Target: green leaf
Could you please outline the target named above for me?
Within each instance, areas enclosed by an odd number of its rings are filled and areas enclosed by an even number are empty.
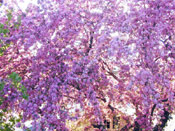
[[[4,116],[3,115],[2,111],[1,113],[0,111],[0,117]]]
[[[7,13],[8,20],[9,22],[12,18],[12,13],[10,12]]]
[[[13,72],[9,75],[9,77],[11,80],[15,80],[16,74],[17,73]]]
[[[6,112],[7,112],[7,109],[4,109],[1,111]]]
[[[0,29],[0,33],[3,33],[3,29],[1,27]]]
[[[31,131],[31,129],[27,128],[26,131]]]
[[[4,50],[3,52],[2,48],[0,48],[0,56],[3,56],[4,54]]]
[[[13,72],[9,75],[9,77],[12,81],[14,85],[18,90],[22,92],[22,96],[24,99],[28,99],[27,88],[26,90],[25,86],[23,86],[20,82],[22,79],[17,73]],[[21,88],[20,89],[20,87],[21,87]]]
[[[21,90],[22,92],[26,92],[27,90],[22,84]]]
[[[27,100],[28,100],[28,96],[25,92],[22,97]]]
[[[15,118],[13,117],[11,117],[9,121],[13,123],[14,125],[15,121]]]
[[[0,91],[2,91],[4,87],[5,83],[4,82],[0,82]]]
[[[23,98],[27,100],[28,100],[28,98],[27,89],[22,85],[21,89],[22,95]]]
[[[20,25],[21,23],[21,16],[22,15],[18,16],[17,21]]]
[[[9,76],[10,79],[15,83],[17,83],[21,81],[22,79],[16,72],[12,72]]]
[[[4,104],[2,103],[4,102],[0,100],[0,105]]]
[[[8,29],[4,29],[3,32],[5,34],[9,33],[9,30]]]
[[[16,24],[13,26],[17,29],[19,29],[20,24]]]
[[[21,119],[19,118],[15,120],[17,121],[15,122],[20,122]]]
[[[0,23],[0,29],[3,29],[4,27],[4,25]]]
[[[5,24],[8,25],[9,23],[9,21],[6,21]]]

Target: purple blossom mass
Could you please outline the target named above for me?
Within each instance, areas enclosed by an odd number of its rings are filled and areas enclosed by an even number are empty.
[[[0,110],[6,110],[20,115],[21,120],[16,122],[16,127],[26,128],[24,123],[29,120],[32,120],[32,124],[37,130],[62,131],[72,130],[67,122],[88,120],[88,124],[82,130],[88,131],[95,130],[105,131],[108,127],[104,124],[108,116],[119,116],[124,123],[116,128],[116,130],[125,131],[131,130],[138,131],[159,131],[163,130],[174,111],[175,107],[174,101],[175,91],[174,77],[175,73],[175,0],[131,0],[129,1],[117,0],[38,0],[38,4],[29,4],[25,12],[21,10],[16,0],[0,1],[4,14],[0,18]],[[128,104],[135,112],[131,115],[121,111],[123,108],[127,108]]]

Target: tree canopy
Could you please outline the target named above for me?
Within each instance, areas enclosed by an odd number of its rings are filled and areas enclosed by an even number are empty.
[[[175,105],[174,99],[175,91],[174,79],[175,71],[175,0],[108,0],[38,0],[36,4],[30,4],[24,12],[20,7],[17,0],[9,0],[1,2],[0,30],[0,108],[4,116],[8,118],[8,112],[19,114],[19,118],[15,118],[14,124],[25,128],[24,123],[28,120],[33,120],[32,124],[37,128],[62,131],[65,130],[70,130],[67,121],[81,120],[82,118],[86,118],[92,127],[96,123],[100,130],[106,130],[104,121],[109,114],[115,115],[119,114],[127,123],[119,130],[149,131],[153,130],[156,131],[163,130],[171,114],[174,113]],[[133,115],[129,115],[121,110],[124,108],[128,108],[128,106],[136,111]],[[84,130],[88,130],[87,126]],[[5,129],[5,127],[0,128]]]

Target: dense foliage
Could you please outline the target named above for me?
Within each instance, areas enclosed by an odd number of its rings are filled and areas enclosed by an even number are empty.
[[[8,0],[3,3],[1,7],[4,11],[0,18],[0,109],[19,114],[20,118],[13,121],[19,122],[17,125],[25,128],[24,122],[28,120],[33,120],[33,124],[36,128],[62,131],[68,130],[67,121],[78,120],[85,117],[90,121],[90,126],[96,124],[101,130],[105,130],[104,122],[105,118],[108,114],[121,114],[126,123],[121,130],[127,130],[131,129],[135,131],[147,130],[162,130],[165,126],[170,116],[174,111],[175,107],[174,98],[175,48],[174,44],[175,40],[175,0],[130,0],[132,1],[116,0],[38,0],[38,4],[30,4],[25,12],[20,9],[17,1],[13,0]],[[123,108],[129,107],[135,110],[134,114],[121,113]],[[88,130],[88,126],[84,129]]]

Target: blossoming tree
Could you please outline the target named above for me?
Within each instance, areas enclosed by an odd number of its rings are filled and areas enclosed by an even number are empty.
[[[119,114],[123,108],[133,108],[136,112],[132,115],[122,113],[122,117],[126,120],[126,125],[120,130],[127,130],[131,129],[135,131],[146,130],[162,130],[165,126],[170,116],[174,111],[174,78],[175,48],[174,44],[175,18],[175,2],[172,0],[131,0],[131,1],[115,0],[39,0],[36,5],[30,4],[24,13],[20,8],[17,1],[8,1],[3,3],[5,8],[11,9],[17,7],[12,11],[8,11],[5,15],[0,18],[0,48],[1,54],[0,58],[1,98],[0,109],[7,109],[18,113],[22,116],[21,121],[17,126],[23,126],[23,123],[28,120],[33,120],[33,125],[41,129],[58,130],[69,130],[66,125],[66,120],[80,119],[85,116],[88,118],[92,125],[96,122],[100,130],[105,130],[104,123],[106,114]]]

